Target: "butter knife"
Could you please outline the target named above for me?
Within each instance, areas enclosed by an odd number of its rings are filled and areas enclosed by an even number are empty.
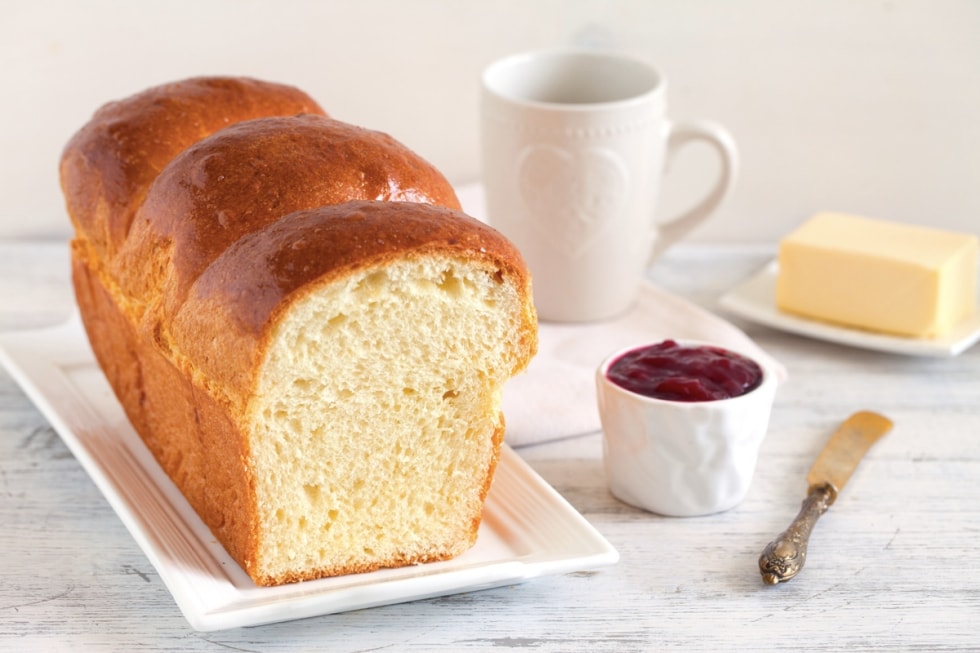
[[[833,503],[870,447],[890,430],[894,423],[887,418],[871,411],[861,411],[850,416],[830,438],[807,475],[808,493],[798,514],[789,527],[766,546],[759,559],[759,566],[763,581],[771,585],[790,580],[797,575],[805,564],[809,538],[815,523]]]

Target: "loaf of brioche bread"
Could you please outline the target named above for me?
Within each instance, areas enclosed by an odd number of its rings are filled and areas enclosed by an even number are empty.
[[[206,525],[257,584],[270,585],[450,558],[473,546],[505,431],[500,399],[504,382],[527,365],[538,343],[528,270],[514,246],[494,230],[463,214],[450,184],[432,166],[388,136],[330,119],[307,95],[291,87],[238,78],[198,78],[158,87],[101,108],[67,145],[59,172],[73,226],[72,271],[78,306],[96,357],[136,431]]]

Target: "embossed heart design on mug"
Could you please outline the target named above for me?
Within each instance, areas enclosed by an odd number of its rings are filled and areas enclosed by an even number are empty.
[[[526,148],[521,156],[518,170],[520,193],[533,222],[533,227],[543,233],[554,246],[567,256],[577,257],[587,250],[599,234],[614,221],[624,208],[629,180],[626,166],[617,154],[607,149],[593,147],[571,150],[547,144],[536,144]]]

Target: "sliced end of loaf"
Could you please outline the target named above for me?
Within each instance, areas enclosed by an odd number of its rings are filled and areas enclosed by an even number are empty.
[[[250,467],[253,474],[260,539],[251,574],[265,584],[449,558],[474,544],[483,506],[504,434],[500,403],[504,381],[528,363],[526,290],[502,278],[490,264],[470,259],[428,255],[378,265],[321,286],[292,303],[273,331],[248,413],[251,434]]]

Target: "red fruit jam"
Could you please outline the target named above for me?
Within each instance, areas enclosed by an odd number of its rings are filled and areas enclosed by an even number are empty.
[[[658,399],[688,402],[708,401],[726,399],[746,394],[761,384],[763,374],[760,365],[745,357],[718,347],[698,345],[682,345],[670,339],[660,343],[632,350],[617,358],[608,369],[607,376],[613,383],[635,393]]]

